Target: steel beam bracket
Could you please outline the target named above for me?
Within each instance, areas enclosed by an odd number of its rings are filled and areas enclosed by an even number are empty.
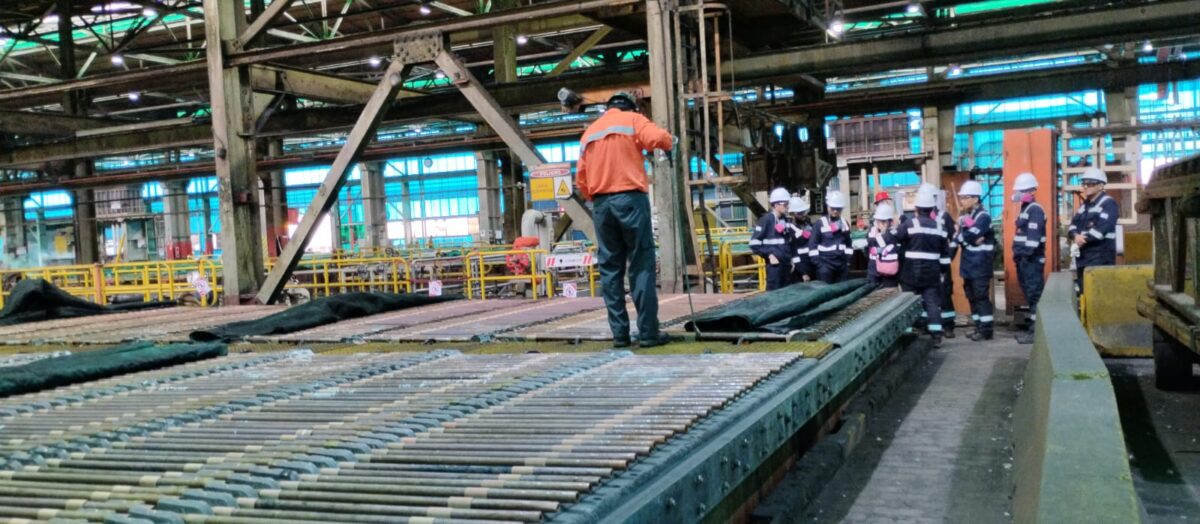
[[[393,45],[394,51],[393,60],[409,65],[433,62],[442,51],[449,48],[447,35],[439,31],[428,31],[405,35],[396,39]]]

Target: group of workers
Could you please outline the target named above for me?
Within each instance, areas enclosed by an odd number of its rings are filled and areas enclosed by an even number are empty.
[[[912,216],[899,212],[887,192],[878,192],[864,249],[868,258],[868,280],[883,287],[898,287],[921,296],[924,309],[921,320],[937,346],[943,337],[953,338],[956,316],[952,301],[953,288],[952,259],[961,251],[959,274],[969,304],[974,331],[968,337],[973,341],[991,340],[994,335],[994,311],[991,288],[997,237],[990,215],[983,205],[983,186],[974,180],[965,182],[957,193],[960,215],[957,221],[937,203],[938,188],[922,183],[917,192]],[[766,260],[767,290],[777,289],[793,282],[817,280],[832,284],[846,279],[854,249],[849,224],[843,216],[847,198],[839,191],[830,191],[825,201],[827,213],[813,222],[807,201],[778,187],[769,196],[772,211],[759,219],[749,243],[752,252]],[[1026,325],[1016,337],[1020,343],[1032,343],[1037,304],[1043,289],[1047,237],[1047,214],[1035,198],[1039,183],[1034,175],[1022,172],[1014,181],[1012,199],[1020,204],[1011,251],[1021,288],[1031,311]],[[1081,290],[1084,267],[1115,264],[1117,203],[1102,190],[1108,179],[1100,169],[1090,168],[1081,176],[1085,199],[1074,216],[1070,230],[1077,269],[1077,285]]]
[[[582,198],[592,201],[601,283],[615,348],[633,344],[625,301],[625,280],[628,276],[634,306],[638,313],[638,337],[641,348],[667,344],[668,338],[660,331],[655,277],[656,255],[643,151],[671,151],[676,139],[639,113],[635,96],[618,92],[608,99],[606,112],[584,131],[576,174],[576,187]],[[957,193],[961,213],[957,221],[937,203],[938,188],[923,183],[916,194],[913,216],[899,212],[888,193],[878,193],[865,247],[869,258],[868,279],[881,286],[899,287],[922,297],[924,326],[938,346],[943,336],[953,337],[956,317],[951,299],[953,286],[951,261],[961,247],[960,273],[975,329],[969,337],[974,342],[993,338],[994,315],[990,288],[996,240],[991,217],[982,204],[983,188],[977,181],[966,181]],[[847,279],[854,249],[850,224],[843,215],[848,200],[840,191],[830,191],[825,199],[826,214],[811,221],[808,202],[780,187],[769,194],[771,210],[758,221],[749,244],[753,252],[767,261],[767,289],[774,290],[794,282],[822,281],[830,284]],[[1022,343],[1032,343],[1037,304],[1042,291],[1048,225],[1045,210],[1034,200],[1039,185],[1035,176],[1025,172],[1014,180],[1013,200],[1021,203],[1011,251],[1031,314],[1028,326],[1017,338]],[[1082,277],[1085,267],[1115,264],[1118,203],[1104,192],[1106,174],[1092,167],[1081,176],[1085,199],[1071,220],[1072,250],[1077,266],[1077,289],[1082,289]]]

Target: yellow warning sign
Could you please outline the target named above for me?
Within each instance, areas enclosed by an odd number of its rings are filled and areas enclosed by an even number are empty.
[[[558,177],[554,179],[555,181],[555,198],[560,199],[567,199],[571,197],[572,191],[571,185],[569,181],[569,177]]]
[[[554,200],[555,196],[555,179],[549,178],[531,178],[530,181],[531,200],[535,201]]]

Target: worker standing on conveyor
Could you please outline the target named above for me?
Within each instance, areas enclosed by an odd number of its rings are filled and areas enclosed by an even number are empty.
[[[963,279],[964,291],[970,303],[972,318],[977,330],[968,337],[973,341],[991,340],[993,336],[993,328],[994,320],[990,284],[993,277],[993,269],[995,234],[991,226],[991,218],[981,205],[982,187],[977,181],[969,180],[963,184],[958,193],[961,208],[967,211],[960,218],[960,242],[964,250],[960,266],[960,274]]]
[[[895,228],[894,238],[903,253],[904,260],[900,268],[900,282],[904,291],[915,293],[922,298],[927,329],[933,340],[934,347],[939,347],[943,335],[941,321],[941,270],[940,259],[945,251],[948,240],[945,230],[940,227],[936,219],[936,201],[932,193],[918,192],[916,199],[917,214],[907,223]]]
[[[955,338],[956,314],[953,299],[954,280],[952,268],[952,261],[958,250],[956,220],[946,209],[935,209],[936,218],[943,230],[947,232],[948,243],[946,252],[940,259],[942,275],[942,321],[943,333],[946,338]],[[936,202],[939,191],[933,184],[923,183],[918,187],[918,193],[926,192],[933,196]]]
[[[1017,335],[1017,341],[1022,344],[1032,344],[1034,339],[1034,324],[1036,320],[1037,306],[1044,287],[1045,247],[1047,218],[1042,206],[1035,201],[1038,184],[1036,177],[1030,173],[1022,173],[1017,176],[1013,186],[1013,200],[1020,203],[1021,211],[1016,220],[1011,251],[1020,286],[1030,310],[1030,314],[1027,329]]]
[[[899,250],[895,243],[895,239],[892,227],[894,214],[892,207],[887,204],[882,204],[876,207],[873,217],[874,223],[868,233],[868,281],[881,287],[892,288],[899,286]]]
[[[775,188],[770,194],[771,211],[760,218],[749,243],[752,252],[766,260],[767,291],[779,289],[789,284],[792,267],[792,258],[789,242],[787,213],[791,194],[783,188]]]
[[[789,247],[793,255],[791,282],[809,282],[813,276],[813,271],[811,257],[809,250],[808,243],[812,235],[812,227],[808,212],[810,208],[807,199],[794,195],[789,199],[788,212],[793,216],[789,226]]]
[[[1081,181],[1083,188],[1084,200],[1079,206],[1069,228],[1073,243],[1072,251],[1078,250],[1076,261],[1076,291],[1082,295],[1084,270],[1088,267],[1116,265],[1116,227],[1119,214],[1118,203],[1104,191],[1108,176],[1098,168],[1090,167],[1082,174]]]
[[[827,283],[837,283],[847,279],[849,262],[853,253],[850,237],[850,226],[840,214],[846,205],[846,197],[839,191],[831,191],[827,196],[826,202],[827,212],[813,227],[813,232],[809,247],[818,279]]]
[[[674,137],[638,112],[636,99],[628,93],[618,92],[608,100],[606,112],[586,130],[581,141],[580,157],[577,164],[576,185],[582,197],[593,202],[593,216],[598,250],[597,255],[603,293],[615,347],[627,347],[631,344],[629,320],[625,302],[625,280],[627,265],[632,297],[638,316],[638,332],[641,348],[664,345],[669,340],[659,329],[655,268],[656,256],[643,151],[671,150]]]

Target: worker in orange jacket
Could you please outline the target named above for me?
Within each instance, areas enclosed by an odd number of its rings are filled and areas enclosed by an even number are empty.
[[[581,139],[581,150],[576,172],[576,186],[581,196],[592,202],[602,288],[615,347],[627,347],[631,344],[630,325],[625,303],[625,279],[627,268],[632,298],[638,314],[638,337],[642,348],[663,345],[669,340],[659,329],[655,270],[656,266],[655,242],[652,229],[647,177],[643,152],[668,151],[673,147],[673,137],[638,112],[636,100],[631,94],[621,92],[608,99],[606,112],[586,130]]]

